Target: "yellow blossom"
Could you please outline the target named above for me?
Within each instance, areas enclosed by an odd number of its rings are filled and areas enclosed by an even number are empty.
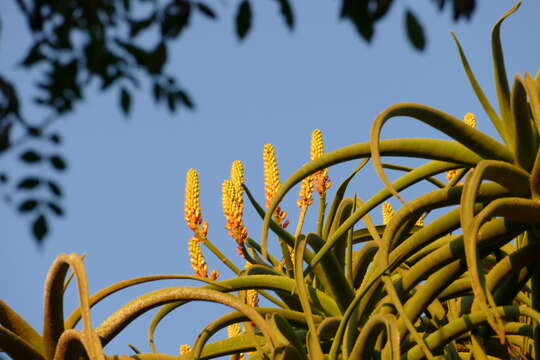
[[[394,212],[393,208],[391,204],[387,202],[384,202],[382,206],[382,210],[383,224],[386,225],[387,225],[393,216]]]
[[[191,237],[189,240],[189,254],[192,267],[194,271],[195,275],[204,278],[208,278],[208,267],[205,260],[204,256],[199,245],[199,240],[195,237]]]
[[[313,174],[313,182],[315,187],[317,191],[321,197],[325,194],[332,184],[328,176],[328,168],[320,170]],[[322,132],[320,129],[316,129],[312,132],[311,145],[311,149],[310,153],[311,157],[311,160],[315,160],[319,158],[324,155],[324,145]]]
[[[257,307],[259,302],[257,290],[253,289],[248,289],[246,292],[246,304],[247,304],[253,307]]]
[[[269,207],[275,195],[278,191],[281,185],[279,177],[279,171],[275,154],[275,150],[272,144],[265,144],[263,150],[264,177],[265,197],[265,208]],[[274,211],[274,215],[277,221],[285,228],[288,226],[289,222],[286,218],[287,213],[278,206]]]
[[[229,325],[227,328],[228,337],[231,338],[239,335],[240,333],[240,323],[236,323]]]
[[[465,114],[463,120],[465,123],[471,127],[476,128],[476,118],[474,114],[470,112],[469,112]]]
[[[234,180],[225,180],[222,184],[222,202],[223,212],[226,219],[226,223],[225,227],[228,231],[229,235],[234,238],[238,246],[238,251],[240,255],[243,255],[243,251],[244,243],[247,237],[247,229],[243,223],[243,210],[244,206],[243,199],[243,193],[240,186],[235,185]]]
[[[186,354],[191,351],[191,349],[190,345],[186,344],[184,344],[180,346],[180,354],[182,355]]]
[[[189,169],[186,177],[185,192],[184,213],[184,217],[187,223],[189,228],[195,232],[202,223],[202,217],[200,203],[200,189],[198,173],[195,169]]]
[[[312,198],[313,190],[313,176],[311,175],[303,179],[299,193],[299,200],[297,200],[297,205],[301,208],[306,208],[313,203],[313,196]]]

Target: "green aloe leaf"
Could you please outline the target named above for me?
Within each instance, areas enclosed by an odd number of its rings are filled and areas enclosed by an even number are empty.
[[[514,139],[514,135],[511,131],[513,120],[510,103],[510,92],[506,72],[503,53],[500,36],[500,28],[505,19],[516,11],[520,6],[522,2],[518,2],[499,19],[493,28],[491,37],[492,45],[492,53],[496,91],[503,124],[506,134],[506,142],[510,145],[518,139]]]
[[[472,71],[468,61],[465,55],[461,45],[455,34],[451,32],[452,37],[457,46],[461,61],[464,69],[471,85],[479,101],[499,134],[504,141],[508,143],[507,135],[503,124],[501,120],[493,108],[483,91],[475,77]]]

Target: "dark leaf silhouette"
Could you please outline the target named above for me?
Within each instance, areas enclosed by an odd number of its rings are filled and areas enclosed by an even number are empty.
[[[22,62],[21,65],[25,67],[30,67],[37,63],[46,59],[44,55],[43,55],[41,51],[41,47],[43,43],[43,41],[38,41],[40,42],[37,42],[31,47],[26,56]]]
[[[35,239],[40,243],[43,239],[48,233],[49,229],[48,230],[48,225],[46,217],[42,214],[40,214],[34,221],[32,227],[32,233]]]
[[[166,6],[162,20],[161,25],[161,36],[169,38],[175,38],[179,36],[189,23],[191,12],[191,5],[189,2],[182,0],[178,0],[176,1],[172,1]]]
[[[424,49],[426,44],[426,41],[424,33],[423,28],[414,14],[409,10],[407,10],[406,15],[406,27],[408,39],[415,48],[420,51]]]
[[[130,32],[130,36],[132,37],[136,37],[140,33],[145,30],[146,30],[154,24],[155,24],[156,20],[156,14],[152,13],[148,18],[140,20],[129,20]]]
[[[123,86],[120,91],[120,102],[122,110],[126,116],[129,114],[131,109],[131,96],[127,89]]]
[[[52,194],[58,197],[62,197],[63,195],[63,193],[59,185],[52,181],[48,181],[47,183],[48,187]]]
[[[236,32],[239,39],[244,39],[251,28],[252,20],[252,14],[250,2],[247,0],[243,0],[241,4],[238,9],[236,17]]]
[[[38,202],[34,199],[30,199],[23,201],[19,206],[18,210],[22,213],[28,212],[33,210],[38,206]]]
[[[207,17],[212,19],[216,19],[217,17],[217,16],[213,10],[209,7],[206,5],[202,3],[197,3],[197,9],[203,14]]]
[[[56,215],[60,217],[64,215],[64,211],[63,210],[60,206],[55,203],[51,202],[47,202],[47,205],[50,210]]]
[[[36,163],[41,161],[42,160],[42,156],[38,153],[37,152],[32,150],[29,150],[20,155],[21,160],[27,163]]]
[[[179,99],[180,99],[185,106],[191,109],[192,109],[195,107],[193,101],[185,91],[179,91],[178,94]]]
[[[36,178],[25,178],[18,183],[17,188],[19,189],[23,189],[28,190],[33,189],[39,186],[41,182],[40,179]]]
[[[65,161],[61,156],[57,155],[54,155],[49,158],[49,159],[52,166],[57,170],[62,171],[66,169],[67,167],[67,165]]]
[[[292,30],[294,27],[295,20],[294,19],[294,14],[288,0],[276,0],[278,1],[281,13],[283,15],[286,25],[287,23],[288,28]]]
[[[54,134],[50,135],[49,139],[52,143],[57,145],[61,143],[61,136],[58,134]]]

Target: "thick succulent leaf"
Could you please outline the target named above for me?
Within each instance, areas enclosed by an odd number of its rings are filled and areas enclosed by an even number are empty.
[[[193,347],[195,349],[201,348],[204,351],[207,341],[216,333],[220,330],[224,329],[228,326],[236,323],[249,321],[246,315],[239,311],[235,311],[222,316],[208,324],[199,334]],[[271,316],[272,318],[279,316],[283,321],[290,320],[298,325],[305,326],[306,324],[306,320],[304,314],[300,312],[273,308],[254,307],[254,310],[258,312],[261,316],[266,317]],[[271,321],[269,326],[272,326],[276,338],[279,342],[279,345],[289,344],[289,340],[284,343],[281,333],[276,332],[275,325]],[[322,320],[318,315],[314,317],[318,322]]]
[[[516,159],[519,165],[527,171],[532,169],[534,162],[536,150],[536,143],[537,129],[534,127],[529,115],[529,105],[527,101],[527,94],[522,80],[520,76],[516,74],[511,94],[511,104],[512,114],[514,121],[512,124],[514,128],[515,138],[519,141],[514,141],[513,146]]]
[[[263,289],[288,292],[293,293],[296,285],[294,280],[284,276],[266,275],[251,275],[247,276],[241,276],[221,281],[219,287],[210,284],[202,287],[202,289],[210,289],[222,291],[236,291],[248,289]],[[313,305],[329,316],[336,316],[340,314],[339,309],[333,299],[324,293],[311,287],[308,287],[308,294]],[[155,352],[155,346],[153,343],[153,334],[160,321],[169,313],[185,303],[185,301],[169,303],[162,307],[151,322],[148,331],[151,341],[150,345]],[[127,324],[118,323],[116,326],[126,326]],[[222,290],[225,286],[228,290]],[[121,330],[120,328],[115,333]]]
[[[227,289],[227,287],[216,281],[199,277],[186,275],[156,275],[152,276],[147,276],[130,279],[119,282],[100,290],[89,298],[89,306],[91,308],[102,300],[124,289],[140,284],[157,281],[166,280],[185,279],[198,281],[214,285],[217,288]],[[81,308],[77,307],[65,321],[65,328],[67,329],[74,328],[81,319]]]
[[[483,311],[478,311],[455,320],[444,326],[435,332],[426,337],[426,342],[432,351],[442,346],[474,328],[486,323],[487,319],[487,315]],[[518,316],[525,316],[534,321],[537,325],[540,324],[540,314],[534,310],[526,306],[502,306],[496,308],[497,314],[502,317],[514,318]],[[415,346],[402,356],[402,359],[413,360],[419,360],[424,357],[419,346]],[[515,330],[515,324],[510,327]]]
[[[15,359],[42,360],[46,359],[41,353],[30,344],[21,337],[14,333],[4,326],[0,326],[0,348],[12,358]]]
[[[43,356],[44,356],[44,349],[43,340],[40,334],[17,313],[3,301],[0,299],[0,326],[3,326],[7,330],[13,333],[19,337],[35,350]],[[0,348],[2,348],[1,343]]]
[[[525,170],[510,164],[504,162],[492,160],[484,160],[479,163],[474,172],[469,173],[466,179],[461,202],[461,225],[465,232],[473,220],[475,214],[474,207],[477,201],[476,197],[480,186],[484,179],[495,181],[508,189],[517,196],[530,197],[530,176]]]
[[[345,311],[354,294],[354,291],[347,280],[343,271],[343,265],[339,263],[338,259],[333,252],[329,252],[316,267],[322,267],[323,276],[319,276],[320,280],[326,291],[336,302],[341,312]],[[309,233],[306,237],[306,241],[316,250],[320,249],[325,243],[316,233]],[[320,271],[316,273],[320,275]]]
[[[43,338],[47,357],[54,358],[60,338],[64,333],[63,304],[64,282],[69,267],[73,270],[76,280],[83,323],[84,339],[85,337],[84,346],[88,356],[92,359],[102,359],[103,355],[100,342],[96,340],[90,317],[90,306],[87,279],[85,269],[80,256],[76,254],[60,254],[50,267],[45,286],[44,322]],[[73,336],[78,339],[78,334]],[[67,342],[71,341],[69,336]]]
[[[433,108],[423,105],[412,103],[403,103],[391,106],[377,116],[372,125],[370,139],[371,154],[375,169],[380,178],[394,196],[404,202],[404,201],[393,187],[385,174],[381,164],[382,144],[380,141],[380,136],[382,128],[389,119],[402,116],[411,117],[425,123],[458,141],[461,145],[465,146],[483,158],[502,160],[509,162],[513,162],[513,156],[507,148],[492,138],[475,129],[454,117],[448,114]],[[425,156],[429,159],[442,160],[435,156],[435,149],[432,149],[432,154]]]
[[[374,314],[369,319],[365,325],[363,326],[351,352],[348,358],[355,359],[366,359],[371,357],[373,355],[369,352],[375,348],[375,344],[380,334],[383,330],[386,330],[386,337],[389,341],[390,357],[387,359],[396,360],[400,359],[400,334],[397,325],[397,321],[394,315],[390,314]]]
[[[261,330],[270,349],[272,349],[276,343],[271,330],[263,317],[250,306],[245,304],[239,299],[231,295],[207,288],[181,287],[173,287],[156,290],[143,295],[123,306],[104,321],[96,330],[104,345],[109,341],[132,321],[139,316],[149,310],[168,303],[176,303],[180,301],[188,302],[186,301],[198,300],[214,302],[229,306],[243,313]],[[201,349],[196,347],[193,352],[198,353]]]
[[[487,221],[496,216],[502,216],[508,219],[526,223],[540,223],[540,202],[527,199],[509,197],[495,200],[485,207],[464,230],[465,246],[465,254],[473,291],[480,308],[486,312],[488,321],[491,326],[497,333],[502,342],[504,335],[501,321],[492,310],[496,305],[491,292],[486,289],[484,275],[478,261],[477,248],[477,241],[480,228]]]
[[[506,142],[508,142],[506,133],[502,122],[490,103],[479,84],[474,75],[460,43],[455,34],[451,32],[452,37],[457,46],[461,61],[464,69],[471,85],[479,101],[493,124],[501,137]]]
[[[538,135],[540,132],[540,90],[538,90],[537,83],[534,81],[529,73],[526,73],[524,79],[524,86],[526,90],[528,97],[533,119]]]
[[[386,169],[397,170],[397,171],[408,172],[409,172],[415,169],[413,168],[396,164],[382,163],[382,167]],[[442,188],[446,187],[446,184],[434,177],[428,177],[424,179],[437,187]],[[456,165],[456,169],[458,168]]]
[[[510,92],[506,72],[503,53],[500,36],[500,29],[502,24],[505,19],[516,11],[522,3],[518,2],[499,19],[493,28],[491,37],[492,45],[492,53],[494,69],[494,76],[497,96],[504,128],[507,134],[506,142],[510,144],[515,140],[511,138],[514,136],[509,130],[513,121],[510,105]]]
[[[429,268],[431,265],[432,271],[437,270],[435,274],[428,278],[426,282],[422,285],[421,289],[416,291],[413,296],[409,298],[405,306],[410,318],[414,320],[419,316],[427,305],[441,292],[454,281],[456,277],[463,273],[466,269],[462,259],[467,245],[462,237],[458,237],[448,244],[435,251],[425,262],[418,264],[414,271],[412,270],[404,277],[403,282],[404,290],[407,290],[419,283],[426,274],[429,274]],[[491,245],[495,246],[499,246],[511,240],[524,229],[524,225],[510,224],[501,219],[496,219],[483,227],[478,240],[478,246],[484,248]],[[405,329],[404,325],[400,323],[400,329]],[[440,266],[449,263],[443,267]]]
[[[456,163],[466,165],[475,165],[481,158],[473,152],[461,145],[451,141],[428,139],[408,138],[410,139],[386,140],[381,141],[379,149],[382,156],[402,156],[426,158],[452,162],[448,167],[453,167]],[[271,225],[271,217],[275,209],[288,191],[307,176],[332,165],[356,159],[368,157],[370,153],[370,143],[361,143],[344,147],[325,154],[319,158],[304,165],[292,175],[283,183],[266,212],[263,223],[261,237],[262,254],[266,257],[267,249],[268,230]],[[402,182],[411,181],[416,176],[422,171],[426,171],[426,168],[421,166],[418,171],[414,171],[402,177]],[[353,221],[354,215],[339,228],[346,232],[362,216]],[[437,174],[436,173],[426,173],[423,177]],[[345,223],[349,223],[349,227],[344,229]]]
[[[336,191],[327,217],[327,221],[325,222],[323,231],[322,235],[323,239],[327,238],[336,212],[344,196],[350,182],[359,171],[366,165],[370,158],[365,158],[361,162],[354,170],[340,185]]]
[[[501,283],[508,279],[513,279],[515,275],[519,275],[519,272],[524,268],[536,263],[540,262],[540,243],[535,242],[527,245],[506,256],[493,267],[486,276],[486,288],[490,291],[494,293]],[[494,294],[494,298],[498,297]]]
[[[308,290],[307,285],[304,279],[303,270],[303,253],[306,247],[307,242],[307,238],[301,235],[297,240],[294,249],[294,274],[296,286],[295,291],[298,295],[306,320],[308,326],[307,343],[308,350],[311,358],[319,359],[323,359],[323,353],[320,344],[310,302],[308,296]]]
[[[313,266],[334,246],[335,241],[344,233],[345,233],[370,211],[375,207],[390,197],[390,192],[386,187],[374,195],[360,207],[327,239],[325,244],[322,249],[318,251],[314,258],[311,260],[310,265]],[[446,162],[432,161],[421,166],[397,179],[393,184],[394,188],[401,190],[406,188],[421,181],[425,178],[445,171],[450,168],[452,168],[455,164]]]

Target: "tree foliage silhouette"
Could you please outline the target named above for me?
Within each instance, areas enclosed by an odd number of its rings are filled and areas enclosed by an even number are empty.
[[[0,73],[0,155],[19,150],[18,159],[30,168],[39,164],[48,164],[53,174],[31,175],[13,182],[6,170],[0,171],[0,184],[8,195],[4,199],[19,212],[30,216],[32,233],[37,243],[41,243],[50,230],[50,216],[62,217],[64,213],[62,202],[63,191],[55,176],[67,169],[68,165],[60,151],[61,135],[47,130],[54,121],[73,110],[85,97],[90,84],[98,81],[101,91],[112,90],[118,94],[119,108],[128,117],[133,108],[132,93],[141,88],[143,82],[150,82],[150,93],[156,103],[164,106],[171,112],[181,109],[194,110],[195,103],[176,75],[166,70],[171,43],[181,37],[189,26],[194,16],[201,16],[212,22],[219,17],[215,2],[192,0],[95,0],[91,1],[73,0],[13,0],[26,22],[32,44],[18,64],[28,70],[38,69],[36,86],[40,94],[31,100],[48,114],[44,119],[27,119],[23,112],[29,101],[18,93],[17,87],[5,73]],[[353,25],[361,39],[370,42],[373,38],[377,22],[387,14],[394,0],[341,0],[339,17]],[[252,11],[255,0],[242,0],[235,3],[234,33],[241,40],[245,40],[253,26]],[[422,24],[412,9],[405,9],[404,30],[412,46],[419,51],[425,50],[427,40]],[[475,8],[475,0],[433,0],[434,4],[439,11],[451,5],[453,20],[469,19]],[[295,13],[290,0],[275,0],[277,11],[287,28],[293,30],[295,26]],[[141,45],[141,37],[148,32],[157,32],[155,43]],[[11,195],[16,191],[23,198],[15,204]],[[23,135],[17,138],[11,136],[17,126]],[[53,148],[48,153],[42,148]],[[37,196],[45,191],[46,196]]]

